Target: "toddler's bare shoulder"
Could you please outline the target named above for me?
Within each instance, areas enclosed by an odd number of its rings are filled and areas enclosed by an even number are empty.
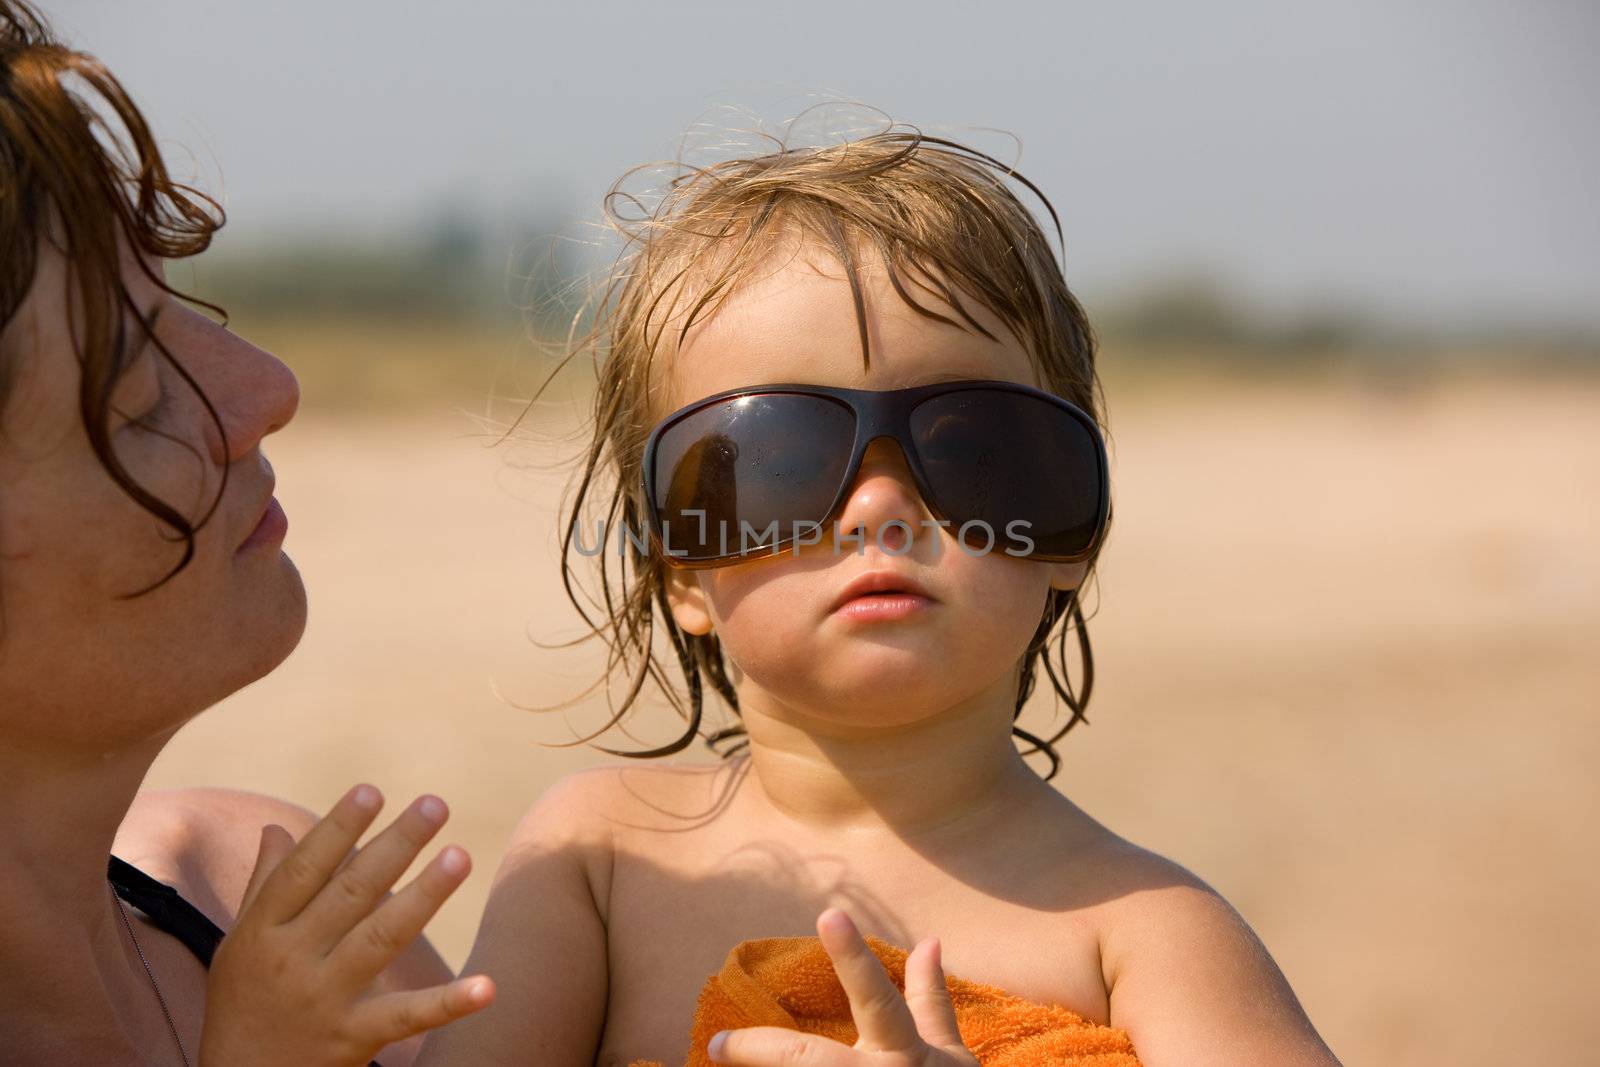
[[[613,847],[634,832],[684,828],[686,820],[708,817],[715,812],[734,782],[730,766],[632,763],[600,766],[569,774],[548,788],[523,819],[513,836],[512,847],[537,844],[583,844]]]
[[[1070,816],[1055,823],[1050,853],[1057,857],[1051,876],[1069,887],[1074,923],[1088,922],[1096,929],[1103,957],[1108,959],[1147,939],[1166,936],[1152,932],[1175,928],[1198,937],[1209,937],[1218,932],[1249,934],[1238,915],[1216,890],[1187,868],[1157,853],[1127,840],[1074,807],[1068,809]]]
[[[1238,916],[1216,890],[1184,866],[1122,837],[1087,817],[1077,820],[1062,840],[1063,872],[1076,888],[1073,896],[1095,913],[1102,941],[1172,923],[1186,925],[1236,922]]]
[[[608,912],[617,855],[633,847],[638,831],[684,825],[675,813],[694,808],[703,796],[714,794],[721,768],[641,764],[621,764],[591,768],[565,776],[547,789],[522,819],[512,835],[494,882],[502,894],[549,899],[554,892],[571,892],[577,901],[580,887],[602,917]]]
[[[1216,890],[1182,865],[1118,837],[1103,843],[1096,860],[1101,967],[1110,1000],[1112,1024],[1127,1029],[1152,1061],[1171,1055],[1181,1062],[1335,1064],[1270,953],[1240,913]],[[1214,1036],[1216,1053],[1214,1059],[1194,1053]],[[1228,1019],[1228,1033],[1210,1033]],[[1202,1033],[1208,1040],[1193,1044]]]
[[[1209,884],[1179,863],[1110,833],[1091,850],[1088,865],[1097,888],[1104,932],[1112,937],[1176,925],[1189,930],[1248,934],[1248,929],[1228,902]]]
[[[1050,843],[1041,853],[1053,857],[1050,867],[1052,877],[1070,881],[1081,904],[1105,909],[1107,921],[1114,921],[1116,915],[1166,907],[1196,895],[1221,899],[1203,880],[1179,864],[1122,837],[1065,798],[1055,796],[1047,818],[1031,824],[1030,840]]]

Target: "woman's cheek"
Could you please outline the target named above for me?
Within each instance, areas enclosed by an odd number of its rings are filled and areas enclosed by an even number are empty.
[[[135,482],[194,522],[198,522],[210,509],[220,485],[222,472],[210,459],[203,441],[163,427],[149,428],[128,424],[115,435],[113,446],[119,459]]]

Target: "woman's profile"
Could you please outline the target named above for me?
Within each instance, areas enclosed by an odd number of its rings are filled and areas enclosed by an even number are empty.
[[[114,76],[92,56],[66,48],[26,2],[0,0],[0,820],[0,1060],[31,1064],[216,1064],[362,1062],[385,1045],[384,1067],[410,1060],[410,1036],[443,1020],[432,1008],[475,1009],[485,988],[457,983],[429,945],[410,936],[466,875],[466,854],[448,849],[391,900],[384,894],[446,818],[442,801],[422,797],[347,864],[344,857],[381,802],[372,787],[355,788],[325,822],[275,799],[217,788],[135,796],[155,757],[190,718],[276,667],[298,644],[308,610],[300,576],[282,548],[287,525],[261,445],[295,415],[299,386],[285,365],[196,309],[166,281],[163,263],[204,251],[223,219],[215,202],[170,177],[142,115]],[[359,960],[331,951],[273,958],[287,935],[377,931],[390,940]],[[325,1039],[329,1024],[367,1029],[340,1047]],[[345,994],[330,993],[332,979],[362,980]],[[303,835],[294,864],[273,866],[293,845]],[[290,995],[315,996],[310,1008],[296,1012]]]

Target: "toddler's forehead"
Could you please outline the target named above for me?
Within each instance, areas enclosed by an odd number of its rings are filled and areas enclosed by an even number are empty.
[[[685,332],[686,311],[669,323],[653,360],[650,389],[655,419],[699,398],[730,389],[773,382],[801,382],[880,390],[955,378],[1001,379],[1039,386],[1040,376],[1032,355],[996,315],[968,293],[956,292],[962,309],[955,309],[933,286],[950,284],[943,277],[899,279],[900,289],[908,290],[925,311],[908,304],[882,260],[874,255],[857,260],[860,307],[845,266],[831,250],[812,246],[751,272],[713,308],[706,308]],[[966,315],[976,321],[991,337],[964,321]]]

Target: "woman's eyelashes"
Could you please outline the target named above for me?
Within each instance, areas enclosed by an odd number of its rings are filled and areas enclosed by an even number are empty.
[[[144,430],[153,430],[165,412],[168,395],[163,379],[155,331],[162,307],[158,306],[147,314],[139,316],[142,321],[126,330],[124,335],[125,351],[122,363],[124,369],[115,387],[111,408],[124,424]]]
[[[167,392],[163,385],[157,357],[153,350],[148,349],[136,357],[132,365],[127,368],[115,389],[110,408],[124,426],[147,430],[152,429],[164,412],[167,402]]]
[[[167,408],[167,392],[158,386],[156,401],[142,413],[130,420],[130,426],[145,432],[158,433],[164,436],[169,436],[160,428]]]

